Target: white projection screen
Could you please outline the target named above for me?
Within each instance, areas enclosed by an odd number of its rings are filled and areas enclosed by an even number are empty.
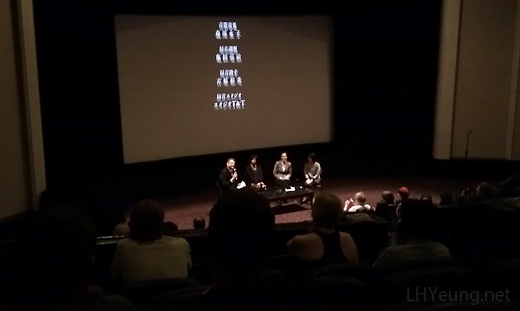
[[[332,18],[325,15],[221,16],[115,15],[116,41],[124,164],[200,155],[283,146],[331,142],[332,134]]]

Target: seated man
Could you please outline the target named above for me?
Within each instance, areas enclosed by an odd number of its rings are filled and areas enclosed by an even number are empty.
[[[213,279],[209,287],[203,288],[188,289],[180,295],[176,294],[171,297],[166,296],[155,306],[154,310],[161,306],[168,310],[253,310],[270,311],[281,310],[282,302],[278,299],[276,294],[280,287],[271,287],[265,278],[264,269],[275,228],[275,217],[266,201],[252,189],[247,188],[241,191],[234,191],[226,193],[216,202],[210,212],[209,218],[208,235],[209,249],[214,270]]]
[[[122,286],[126,286],[133,283],[149,280],[164,278],[188,278],[188,273],[192,266],[190,244],[183,238],[163,235],[164,213],[162,205],[157,200],[143,200],[132,209],[130,217],[130,236],[118,242],[111,267],[111,274],[116,284]]]
[[[235,166],[235,159],[233,158],[228,158],[227,162],[226,163],[226,167],[222,169],[218,177],[221,189],[223,193],[226,193],[230,191],[235,190],[237,189],[238,181],[238,175]]]
[[[401,209],[401,219],[398,224],[397,233],[397,245],[388,247],[382,251],[373,264],[374,267],[385,269],[398,270],[414,264],[445,262],[451,262],[452,258],[449,250],[444,244],[432,241],[432,219],[435,212],[435,207],[427,201],[412,199],[408,199],[402,202]]]
[[[275,163],[273,170],[273,175],[276,180],[276,184],[277,188],[284,190],[288,188],[291,188],[290,179],[292,175],[292,164],[288,160],[287,153],[283,152],[281,155],[281,159]]]

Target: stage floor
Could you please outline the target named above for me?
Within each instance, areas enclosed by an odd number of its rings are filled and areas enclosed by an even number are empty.
[[[465,178],[457,179],[450,179],[426,176],[394,176],[358,176],[327,179],[323,180],[323,191],[334,193],[344,202],[350,194],[352,198],[356,192],[363,191],[367,197],[367,203],[373,206],[381,199],[381,191],[390,190],[395,193],[401,186],[406,186],[414,197],[418,197],[422,194],[432,195],[434,203],[438,203],[440,193],[448,192],[458,195],[465,187],[476,187],[481,180],[469,180]],[[209,212],[218,197],[216,188],[208,189],[163,200],[165,208],[165,220],[174,222],[180,230],[193,228],[193,218],[197,216],[203,216],[208,224],[209,218]],[[291,204],[287,206],[277,207],[274,211],[276,215],[276,224],[308,221],[311,219],[309,204],[304,204],[300,207]]]

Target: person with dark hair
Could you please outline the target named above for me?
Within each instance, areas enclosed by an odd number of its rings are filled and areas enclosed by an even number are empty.
[[[324,192],[315,197],[311,207],[312,219],[312,223],[311,227],[307,233],[301,235],[297,235],[288,241],[287,246],[288,250],[300,261],[307,264],[309,267],[343,263],[358,263],[358,252],[356,244],[350,234],[346,232],[341,232],[336,228],[343,214],[341,201],[335,194]]]
[[[163,234],[171,235],[176,233],[179,229],[177,224],[171,221],[163,221],[162,226],[162,230]]]
[[[449,192],[444,192],[439,195],[440,199],[439,204],[439,206],[447,206],[451,205],[455,203],[455,198],[453,194]]]
[[[397,233],[398,231],[396,246],[390,246],[383,250],[373,264],[374,267],[385,269],[401,269],[414,264],[426,263],[449,262],[453,261],[449,249],[443,244],[432,240],[433,226],[432,221],[436,209],[429,201],[417,199],[407,199],[401,203],[401,219],[398,224]]]
[[[397,190],[398,199],[396,200],[396,204],[398,207],[400,203],[404,200],[408,199],[410,195],[410,193],[407,187],[402,187]]]
[[[129,222],[130,232],[129,238],[122,239],[118,242],[112,264],[111,273],[114,281],[119,285],[125,286],[136,282],[161,278],[188,277],[188,271],[192,266],[190,251],[190,246],[184,238],[168,236],[163,236],[164,211],[161,203],[155,200],[143,200],[132,209]]]
[[[246,184],[251,188],[257,191],[265,191],[267,188],[263,178],[262,168],[258,161],[258,156],[253,154],[250,158],[250,162],[246,169]]]
[[[406,200],[410,197],[410,193],[407,187],[402,187],[398,189],[397,194],[398,198],[395,203],[396,203],[396,216],[399,221],[400,218],[400,209],[402,202]]]
[[[479,199],[484,200],[491,198],[498,193],[498,189],[494,187],[489,183],[484,181],[482,181],[477,185],[476,190],[476,194]]]
[[[433,202],[433,199],[431,195],[425,193],[421,194],[421,195],[419,199],[425,201],[429,202],[428,203],[433,205],[434,206],[435,206]]]
[[[292,174],[292,164],[288,161],[288,157],[286,152],[281,152],[281,158],[275,164],[273,170],[273,175],[276,180],[276,184],[277,188],[282,190],[291,189],[290,181]]]
[[[390,223],[390,231],[392,231],[395,226],[396,218],[396,205],[395,205],[393,192],[389,190],[383,190],[381,196],[382,194],[382,199],[376,203],[375,210],[375,214],[389,221]]]
[[[196,229],[205,229],[206,227],[206,221],[204,217],[200,216],[196,216],[193,220],[193,228]]]
[[[221,170],[219,174],[218,180],[221,188],[222,193],[226,193],[233,190],[236,190],[238,185],[238,176],[237,171],[235,165],[235,158],[228,158],[226,163],[226,167]]]
[[[20,276],[12,283],[20,286],[20,310],[137,310],[127,299],[119,295],[110,295],[101,288],[90,282],[93,275],[95,259],[96,237],[96,228],[93,220],[83,206],[71,205],[49,205],[46,209],[35,214],[21,240],[22,250],[20,258]]]
[[[321,166],[319,162],[317,162],[317,157],[315,153],[310,153],[308,156],[307,161],[304,166],[305,186],[308,187],[314,187],[317,185],[321,184],[321,173],[322,171]]]
[[[282,310],[282,303],[277,294],[279,287],[273,287],[265,278],[265,266],[269,248],[272,242],[275,225],[275,217],[271,210],[267,201],[250,188],[242,190],[230,192],[222,196],[214,205],[210,212],[209,218],[208,235],[209,249],[214,270],[213,278],[209,287],[192,289],[187,289],[178,296],[177,292],[170,301],[166,298],[159,303],[158,308],[177,310]]]

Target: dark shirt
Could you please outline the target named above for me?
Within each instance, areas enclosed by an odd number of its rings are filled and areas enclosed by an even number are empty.
[[[324,249],[323,255],[318,262],[321,265],[336,264],[343,263],[347,263],[348,259],[345,256],[341,247],[340,234],[337,230],[332,233],[328,234],[322,232],[316,231],[315,232],[319,236],[322,241]]]
[[[232,173],[229,171],[227,167],[223,169],[222,169],[219,175],[219,181],[223,192],[227,192],[232,190],[236,190],[237,187],[236,178],[234,182],[231,182]]]
[[[256,171],[250,164],[246,168],[247,185],[249,186],[252,184],[256,184],[262,182],[263,182],[263,178],[262,169],[260,165],[257,165]]]

